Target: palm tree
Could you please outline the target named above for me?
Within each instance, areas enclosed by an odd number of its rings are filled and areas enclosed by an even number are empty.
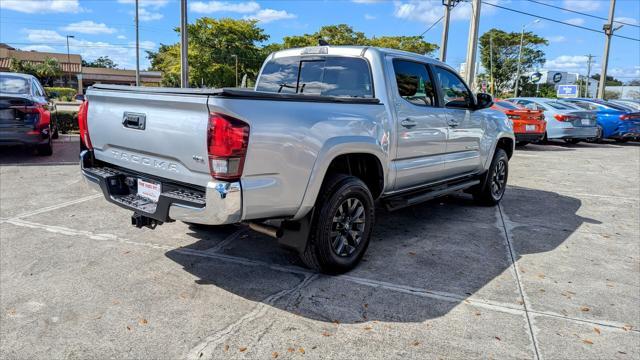
[[[50,84],[50,80],[61,75],[62,71],[61,67],[57,59],[53,58],[47,57],[44,61],[36,66],[36,73],[38,78],[42,80],[46,84]]]

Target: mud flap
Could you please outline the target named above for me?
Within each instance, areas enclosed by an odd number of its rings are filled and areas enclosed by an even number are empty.
[[[312,225],[312,221],[315,210],[315,206],[305,217],[297,221],[284,220],[281,225],[284,234],[278,240],[278,244],[281,246],[292,249],[300,253],[304,252],[307,246],[308,241]]]

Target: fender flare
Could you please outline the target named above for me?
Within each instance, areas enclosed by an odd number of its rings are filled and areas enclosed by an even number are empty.
[[[298,220],[305,216],[314,206],[329,167],[333,160],[341,155],[350,154],[367,154],[374,155],[380,162],[383,174],[383,190],[387,184],[388,169],[385,167],[387,156],[382,147],[375,138],[366,136],[342,136],[328,139],[318,153],[302,201],[298,210],[294,216],[293,220]]]

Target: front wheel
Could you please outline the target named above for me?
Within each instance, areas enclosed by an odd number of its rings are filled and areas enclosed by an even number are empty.
[[[497,148],[490,167],[481,184],[471,192],[475,201],[482,205],[489,206],[497,205],[501,200],[506,189],[508,174],[508,157],[506,153],[503,149]]]
[[[375,218],[374,200],[368,187],[357,177],[338,174],[329,176],[322,188],[317,202],[306,249],[300,253],[300,257],[306,266],[323,273],[336,274],[347,272],[355,267],[360,261],[368,246]]]

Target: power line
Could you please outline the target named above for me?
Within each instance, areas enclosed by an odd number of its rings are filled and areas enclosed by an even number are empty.
[[[419,37],[423,37],[426,33],[439,23],[444,17],[444,15],[442,16],[428,28],[424,32],[419,35]]]
[[[538,4],[545,6],[554,8],[573,13],[602,20],[608,20],[607,18],[594,15],[577,11],[553,5],[539,1],[533,0],[527,0],[530,2]],[[636,27],[640,27],[640,25],[632,24],[619,21],[614,21],[615,23],[630,26]]]
[[[542,16],[526,12],[505,7],[487,2],[484,4],[494,7],[500,8],[509,11],[537,18],[543,19],[548,21],[557,23],[585,30],[597,33],[602,34],[602,31],[586,27],[565,22],[555,19],[549,18]],[[619,35],[613,34],[613,36],[629,40],[640,42],[640,39]]]

